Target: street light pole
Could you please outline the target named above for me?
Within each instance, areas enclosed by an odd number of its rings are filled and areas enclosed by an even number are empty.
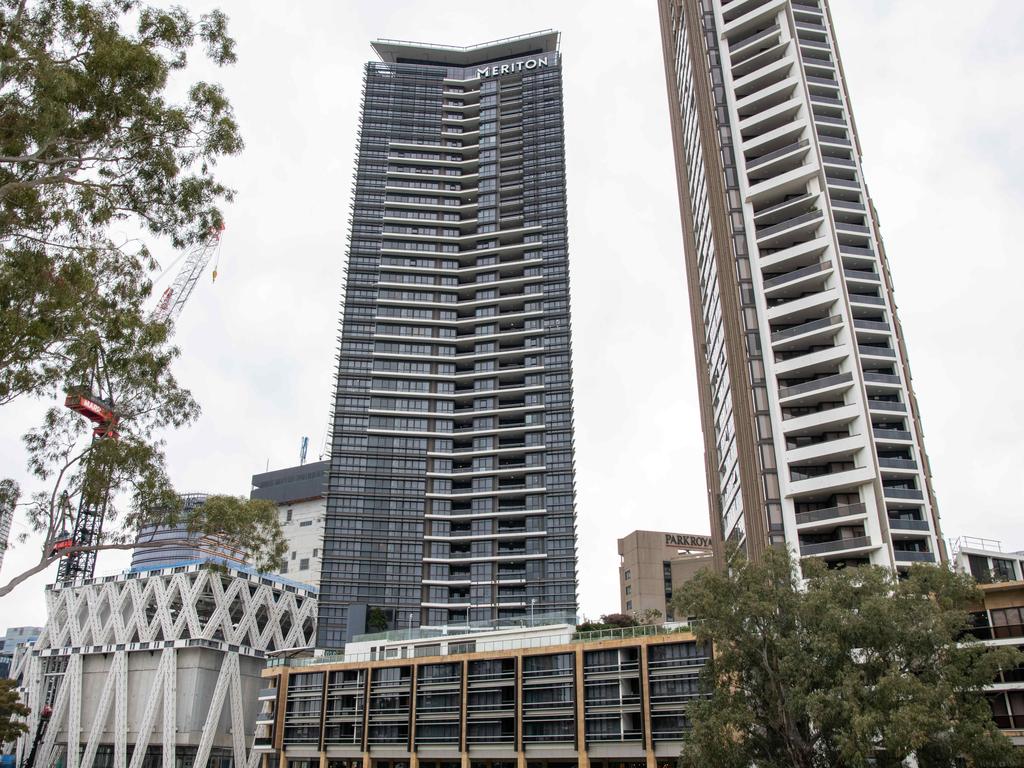
[[[534,607],[537,601],[537,598],[531,598],[530,603],[530,619],[531,617],[530,625],[532,628],[535,624],[534,611]]]

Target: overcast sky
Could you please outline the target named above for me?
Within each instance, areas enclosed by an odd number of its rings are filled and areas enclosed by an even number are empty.
[[[565,70],[581,609],[587,616],[618,610],[616,539],[637,528],[703,533],[708,531],[702,448],[656,0],[518,0],[502,3],[428,0],[306,0],[286,6],[250,0],[221,0],[238,43],[238,65],[211,74],[225,84],[248,144],[243,156],[222,164],[223,178],[239,192],[228,212],[216,285],[204,277],[177,325],[178,374],[204,407],[194,428],[167,436],[171,475],[180,490],[248,494],[252,473],[297,464],[301,436],[308,435],[314,460],[323,445],[332,391],[362,69],[377,37],[466,45],[547,28],[560,30]],[[1019,239],[1024,168],[1022,147],[1024,2],[972,0],[969,13],[955,0],[831,0],[864,157],[867,180],[881,216],[947,539],[967,535],[1001,539],[1011,549],[1024,548],[1020,509],[1024,493],[1021,366],[1024,270]],[[25,476],[19,436],[39,418],[41,403],[4,407],[0,423],[0,476]],[[53,572],[32,579],[0,602],[0,627],[44,623],[43,585],[53,580]],[[39,556],[26,545],[7,552],[0,579],[5,582]],[[103,553],[97,571],[111,573],[128,565],[127,553]],[[197,12],[214,4],[185,0]],[[153,249],[168,261],[174,256],[158,244]]]

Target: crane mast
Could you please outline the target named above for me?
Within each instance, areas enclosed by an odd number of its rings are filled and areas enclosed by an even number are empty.
[[[76,548],[74,552],[64,557],[59,563],[57,579],[60,584],[70,584],[80,578],[91,578],[95,573],[96,551],[91,549],[76,549],[92,547],[99,543],[109,494],[109,483],[98,498],[90,498],[83,487],[70,541],[63,537],[55,543],[54,549],[58,551],[65,549]],[[68,392],[64,405],[94,422],[92,441],[94,449],[98,441],[118,438],[117,426],[118,416],[112,404],[94,395],[89,389],[81,388]],[[85,469],[87,475],[100,471],[91,455]]]

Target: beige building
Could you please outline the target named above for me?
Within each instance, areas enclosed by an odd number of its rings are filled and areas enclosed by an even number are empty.
[[[253,749],[264,756],[260,768],[652,768],[673,768],[690,727],[689,705],[705,695],[699,678],[710,651],[686,629],[646,626],[578,633],[570,623],[543,626],[459,632],[424,628],[357,637],[339,655],[273,660],[264,673],[268,687],[262,690]]]
[[[674,619],[667,605],[673,591],[690,579],[701,569],[712,565],[712,541],[711,536],[651,531],[635,531],[618,540],[620,596],[620,605],[623,613],[634,614],[651,609],[658,610],[667,621]]]

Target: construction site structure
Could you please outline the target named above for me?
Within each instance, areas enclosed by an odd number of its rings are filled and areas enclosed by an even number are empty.
[[[259,692],[265,685],[260,676],[269,655],[310,647],[316,635],[317,591],[306,584],[264,574],[242,566],[225,566],[220,559],[171,563],[164,567],[84,580],[73,585],[50,585],[46,589],[47,622],[33,646],[22,645],[15,653],[10,674],[30,712],[27,733],[5,749],[14,751],[16,765],[23,766],[38,737],[34,768],[144,768],[186,766],[193,768],[255,768],[260,756],[251,749],[256,726]]]

